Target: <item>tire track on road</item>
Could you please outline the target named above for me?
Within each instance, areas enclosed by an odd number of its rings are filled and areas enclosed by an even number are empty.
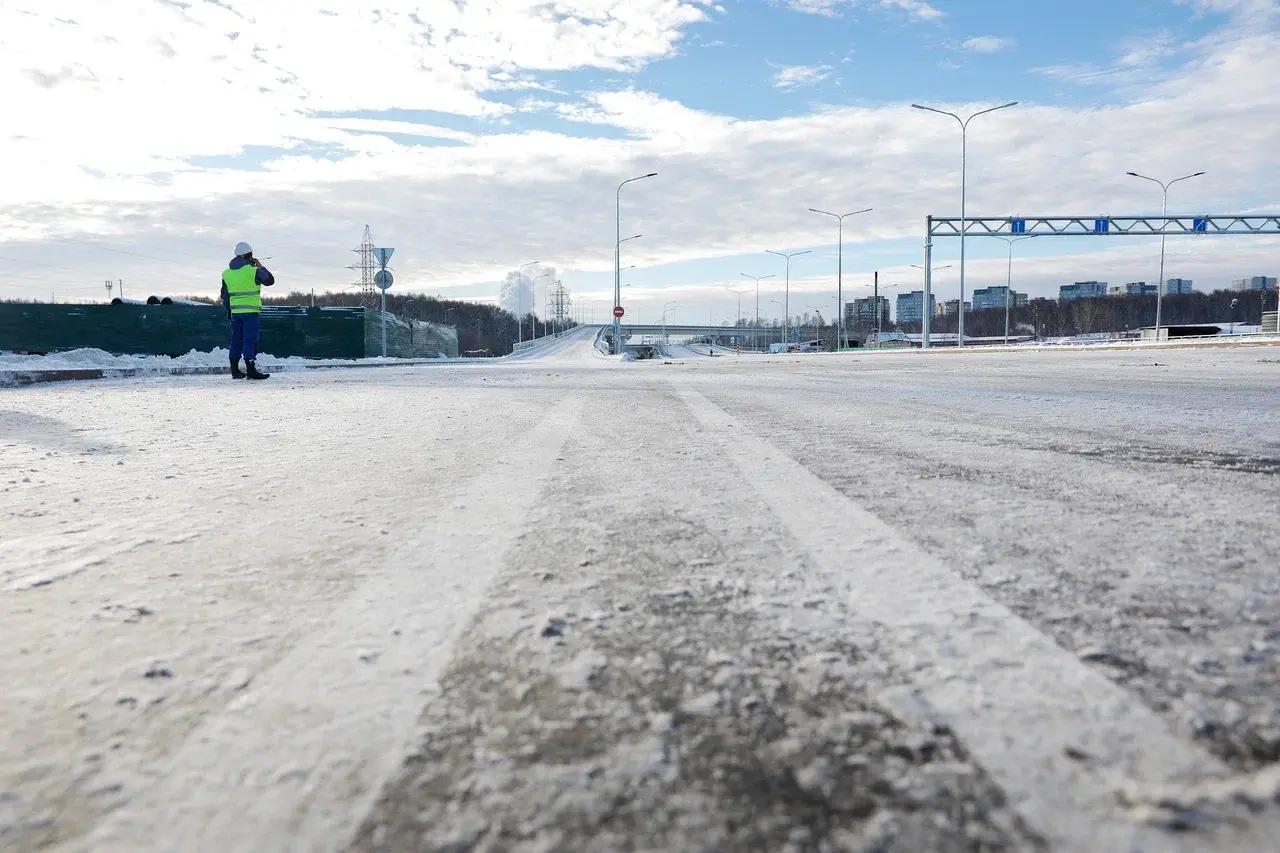
[[[752,431],[700,393],[681,387],[678,392],[714,442],[733,462],[833,585],[846,590],[853,615],[880,624],[886,636],[884,647],[910,673],[909,682],[882,695],[901,714],[948,725],[1005,790],[1021,814],[1059,850],[1199,850],[1209,843],[1222,850],[1273,850],[1280,846],[1280,829],[1274,809],[1252,820],[1245,809],[1223,806],[1216,816],[1142,811],[1145,821],[1119,804],[1123,794],[1142,800],[1142,792],[1191,784],[1228,775],[1222,762],[1174,735],[1165,723],[1135,698],[1089,668],[983,592]],[[1175,833],[1187,822],[1214,827],[1213,835]]]
[[[494,594],[457,644],[437,698],[425,706],[416,743],[367,820],[352,849],[357,851],[660,850],[793,851],[879,850],[904,852],[1042,850],[990,779],[945,730],[898,719],[874,700],[872,685],[886,683],[874,646],[849,631],[845,603],[799,556],[799,549],[715,447],[707,447],[664,382],[654,390],[634,390],[603,419],[586,419],[561,454],[572,461],[539,500],[517,553],[493,585]]]
[[[443,511],[422,507],[419,527],[398,544],[368,579],[334,612],[326,630],[307,636],[218,716],[206,719],[162,766],[155,768],[150,784],[73,848],[88,850],[227,850],[322,851],[342,848],[373,801],[384,777],[399,764],[411,727],[469,615],[481,605],[489,584],[502,565],[567,435],[573,431],[581,413],[581,398],[570,398],[554,407],[530,434],[514,437],[499,456],[477,470]],[[494,483],[526,484],[508,491],[493,501]]]

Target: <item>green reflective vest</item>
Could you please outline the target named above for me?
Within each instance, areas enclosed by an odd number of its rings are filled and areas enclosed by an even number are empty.
[[[231,314],[262,313],[261,287],[256,282],[257,267],[247,264],[237,269],[226,269],[222,275],[222,280],[227,290]]]

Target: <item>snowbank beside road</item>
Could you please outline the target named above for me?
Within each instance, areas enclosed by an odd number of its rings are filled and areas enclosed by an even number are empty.
[[[84,348],[46,355],[32,355],[0,353],[0,386],[28,383],[51,378],[58,373],[75,372],[70,378],[89,378],[93,375],[107,376],[151,375],[226,372],[229,362],[228,350],[220,348],[207,352],[192,350],[184,355],[173,357],[158,355],[115,355],[95,348]],[[459,361],[463,359],[413,359],[382,357],[359,359],[311,359],[299,357],[276,357],[265,353],[258,356],[257,362],[262,368],[276,372],[324,367],[383,365],[408,365],[440,361]]]
[[[83,348],[63,352],[41,355],[0,354],[0,370],[117,369],[192,367],[226,367],[230,361],[227,349],[220,348],[207,352],[192,350],[182,356],[174,357],[159,355],[114,355],[99,349]],[[356,359],[311,359],[300,357],[277,357],[264,353],[256,359],[261,366],[279,369],[322,364],[389,363],[415,362],[423,359],[384,358]]]

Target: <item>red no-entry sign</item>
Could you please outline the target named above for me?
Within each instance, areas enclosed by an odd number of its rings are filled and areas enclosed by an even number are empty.
[[[625,312],[622,306],[615,306],[613,310],[613,316],[616,318],[621,318],[624,316]]]

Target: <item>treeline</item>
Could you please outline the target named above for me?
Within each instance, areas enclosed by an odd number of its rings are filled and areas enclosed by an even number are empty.
[[[517,337],[517,318],[509,312],[496,306],[455,300],[445,300],[430,296],[387,292],[387,308],[389,312],[403,317],[455,327],[458,334],[460,354],[485,352],[495,356],[510,354]],[[323,293],[314,295],[314,304],[318,307],[360,307],[360,298],[358,293]],[[313,297],[311,293],[292,292],[285,296],[264,298],[264,303],[271,305],[313,305]],[[534,316],[528,315],[523,320],[523,338],[528,339],[531,335]],[[538,320],[538,332],[543,333],[542,321]]]
[[[1118,295],[1067,301],[1037,298],[1010,310],[1010,333],[1017,335],[1031,334],[1040,337],[1060,337],[1088,334],[1124,332],[1155,326],[1156,296]],[[1209,293],[1169,294],[1164,297],[1161,312],[1161,325],[1189,325],[1213,323],[1259,324],[1263,310],[1273,310],[1276,303],[1275,291],[1245,291],[1219,290]],[[965,321],[966,336],[998,336],[1004,333],[1004,309],[968,311]],[[953,332],[957,331],[958,318],[953,316],[932,318],[931,330],[937,332]],[[897,324],[903,331],[920,331],[920,323]]]

